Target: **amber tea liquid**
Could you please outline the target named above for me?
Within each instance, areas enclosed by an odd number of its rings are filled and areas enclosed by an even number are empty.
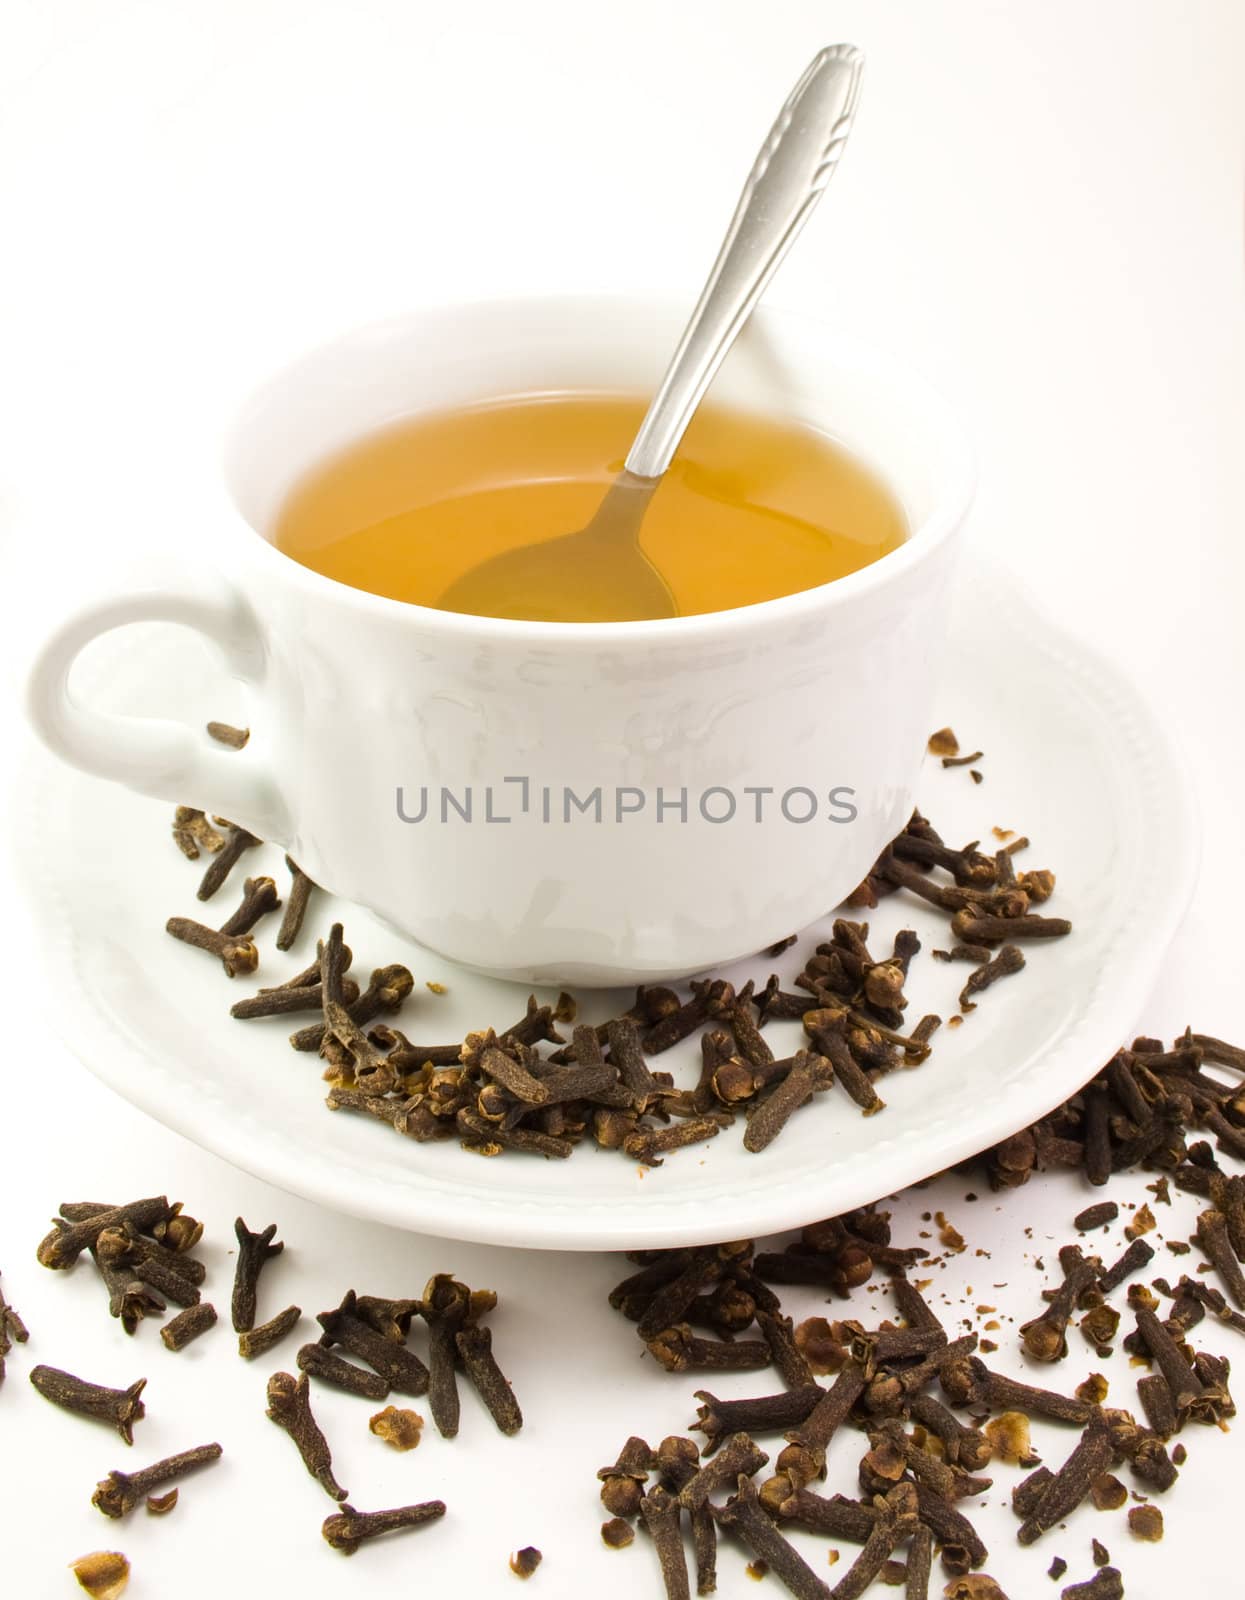
[[[354,443],[308,472],[281,506],[274,530],[275,545],[295,560],[345,585],[434,608],[450,583],[498,553],[575,531],[588,523],[622,464],[646,408],[645,399],[596,393],[526,394],[458,409],[412,415]],[[641,534],[642,548],[669,585],[682,616],[735,608],[819,586],[864,567],[898,547],[908,533],[902,507],[882,481],[842,446],[808,426],[707,402],[700,407],[646,512]],[[580,621],[574,589],[548,595],[547,621]]]

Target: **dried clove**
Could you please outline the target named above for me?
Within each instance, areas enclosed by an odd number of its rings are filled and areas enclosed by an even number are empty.
[[[644,1493],[640,1503],[640,1512],[644,1525],[652,1540],[657,1554],[667,1600],[690,1600],[690,1584],[680,1525],[680,1507],[677,1499],[659,1483]]]
[[[867,1378],[872,1378],[880,1367],[897,1360],[915,1356],[921,1357],[944,1349],[948,1342],[945,1330],[939,1325],[927,1327],[886,1328],[870,1331],[853,1321],[844,1325],[849,1335],[848,1350],[850,1357],[862,1367]]]
[[[323,1011],[322,990],[318,981],[312,984],[291,984],[264,990],[237,1002],[230,1009],[230,1016],[239,1020],[253,1020],[308,1011]],[[357,1000],[359,993],[357,983],[349,977],[342,979],[342,992],[347,1006]]]
[[[91,1501],[104,1515],[114,1518],[122,1518],[156,1488],[199,1467],[211,1464],[222,1456],[220,1444],[214,1443],[188,1450],[162,1460],[131,1474],[115,1470],[97,1485]]]
[[[1138,1380],[1138,1397],[1150,1427],[1159,1438],[1166,1440],[1176,1432],[1179,1424],[1172,1393],[1165,1377],[1160,1373],[1153,1373]]]
[[[1017,916],[1000,916],[974,909],[965,909],[956,912],[952,920],[952,930],[956,938],[968,942],[988,945],[1012,939],[1064,937],[1072,931],[1072,925],[1067,919],[1050,917],[1029,913]]]
[[[601,1483],[600,1498],[606,1509],[615,1517],[632,1517],[638,1514],[643,1493],[643,1486],[647,1481],[650,1469],[656,1465],[655,1457],[647,1442],[637,1436],[631,1436],[624,1445],[615,1463],[598,1471],[597,1476]]]
[[[280,906],[280,899],[274,879],[266,876],[245,879],[243,899],[238,909],[219,929],[220,934],[232,937],[239,937],[250,933],[262,917]]]
[[[734,993],[730,985],[718,980],[709,984],[693,988],[693,998],[658,1019],[644,1034],[641,1041],[644,1052],[649,1055],[661,1053],[690,1036],[700,1024],[726,1007],[733,1001]],[[611,1055],[615,1049],[611,1039]]]
[[[735,1482],[742,1474],[750,1477],[768,1462],[769,1458],[746,1433],[741,1432],[732,1436],[717,1454],[692,1474],[681,1488],[678,1497],[680,1505],[691,1512],[705,1503],[710,1495]]]
[[[115,1390],[88,1382],[59,1369],[39,1364],[29,1374],[31,1384],[47,1400],[65,1410],[104,1421],[115,1427],[126,1445],[133,1444],[133,1425],[145,1415],[145,1408],[141,1396],[147,1380],[141,1378],[124,1390]]]
[[[749,1399],[721,1400],[705,1389],[696,1391],[695,1396],[700,1402],[697,1421],[690,1426],[705,1435],[704,1453],[711,1456],[728,1436],[738,1433],[751,1434],[782,1431],[805,1421],[825,1393],[819,1384],[812,1383],[777,1394]]]
[[[149,1254],[139,1251],[130,1252],[129,1269],[137,1280],[155,1290],[166,1300],[187,1308],[195,1306],[201,1299],[199,1287],[183,1269],[183,1265],[198,1267],[202,1265],[184,1256],[178,1256],[155,1246]]]
[[[866,1410],[877,1413],[889,1412],[905,1403],[908,1396],[916,1393],[928,1382],[968,1358],[977,1347],[977,1335],[969,1334],[935,1349],[921,1361],[900,1371],[877,1373],[869,1384],[865,1396]],[[945,1382],[944,1391],[950,1393]]]
[[[789,1476],[794,1487],[801,1488],[820,1475],[824,1467],[827,1448],[839,1426],[846,1420],[865,1386],[864,1370],[850,1362],[841,1371],[835,1381],[803,1423],[786,1433],[789,1449],[783,1451],[778,1460],[778,1469]]]
[[[909,1543],[905,1584],[905,1600],[927,1600],[931,1573],[933,1540],[929,1527],[922,1523],[914,1529]]]
[[[694,1336],[688,1323],[678,1323],[664,1330],[646,1342],[650,1353],[669,1372],[680,1372],[695,1370],[749,1370],[769,1365],[771,1358],[768,1343],[752,1340],[735,1340],[717,1341]]]
[[[715,1247],[702,1247],[681,1258],[675,1271],[654,1287],[653,1294],[637,1319],[637,1335],[647,1341],[684,1317],[700,1292],[718,1281],[729,1258],[726,1251]]]
[[[980,1566],[987,1558],[987,1548],[974,1526],[952,1502],[935,1493],[928,1486],[917,1484],[918,1512],[922,1522],[929,1528],[936,1541],[945,1548],[955,1546],[963,1551],[968,1564],[973,1567]]]
[[[164,1299],[140,1279],[127,1260],[101,1256],[97,1244],[89,1247],[89,1252],[109,1293],[109,1314],[120,1320],[126,1333],[131,1335],[135,1332],[140,1321],[150,1314],[160,1314],[167,1308]]]
[[[522,1413],[510,1385],[501,1372],[492,1353],[491,1329],[470,1322],[455,1335],[457,1349],[468,1377],[502,1433],[512,1436],[522,1428]]]
[[[392,1342],[400,1344],[405,1343],[414,1319],[418,1315],[420,1302],[414,1299],[393,1299],[357,1294],[353,1303],[354,1313],[374,1329]]]
[[[807,1012],[803,1020],[805,1030],[815,1050],[829,1062],[835,1078],[866,1116],[873,1115],[884,1109],[884,1104],[864,1070],[855,1059],[847,1038],[848,1014],[844,1008],[823,1008]]]
[[[1005,944],[993,958],[971,972],[961,991],[958,1002],[961,1013],[975,1009],[973,996],[982,993],[1003,977],[1019,972],[1025,965],[1025,959],[1018,947],[1012,944]]]
[[[458,1333],[466,1326],[471,1314],[471,1292],[449,1274],[438,1274],[428,1281],[420,1308],[420,1314],[429,1329],[430,1349],[426,1387],[434,1422],[442,1436],[448,1438],[456,1436],[459,1427],[460,1405],[455,1373]]]
[[[150,1231],[155,1240],[177,1256],[182,1256],[198,1244],[204,1231],[203,1223],[184,1213],[181,1202],[176,1202],[169,1209],[167,1214],[155,1222]],[[204,1272],[201,1263],[187,1259],[179,1262],[179,1268],[196,1283],[203,1282]],[[126,1226],[133,1236],[135,1226],[132,1220]]]
[[[254,972],[258,966],[258,952],[253,940],[246,936],[230,936],[186,917],[170,917],[166,923],[166,931],[176,939],[217,956],[221,961],[226,975],[230,978]]]
[[[284,861],[291,874],[291,885],[282,922],[277,937],[276,943],[279,950],[288,951],[296,941],[302,926],[312,890],[316,887],[312,880],[287,854]]]
[[[904,1482],[890,1490],[879,1506],[879,1515],[860,1554],[832,1592],[833,1600],[857,1600],[880,1573],[896,1546],[913,1532],[917,1525],[917,1496],[913,1485]]]
[[[238,1252],[231,1304],[232,1320],[234,1331],[240,1333],[254,1328],[258,1279],[265,1264],[285,1249],[282,1241],[274,1242],[277,1224],[271,1224],[259,1233],[250,1232],[241,1216],[235,1219],[235,1233],[238,1243]]]
[[[296,1360],[300,1371],[332,1386],[369,1399],[380,1400],[387,1398],[390,1388],[387,1379],[378,1373],[367,1370],[347,1361],[321,1343],[303,1345],[297,1353]]]
[[[946,1461],[953,1466],[959,1466],[971,1472],[985,1467],[994,1456],[994,1444],[991,1436],[977,1428],[964,1425],[953,1413],[931,1394],[914,1394],[907,1403],[908,1416],[941,1441]]]
[[[1037,1504],[1025,1517],[1018,1532],[1019,1543],[1029,1545],[1070,1514],[1086,1497],[1094,1480],[1107,1471],[1113,1459],[1114,1447],[1111,1434],[1100,1415],[1091,1418],[1080,1440],[1064,1463],[1046,1485]]]
[[[1110,1294],[1132,1274],[1143,1269],[1153,1260],[1155,1251],[1143,1238],[1137,1238],[1132,1241],[1115,1263],[1098,1277],[1098,1287],[1103,1294]]]
[[[1177,1413],[1194,1412],[1204,1397],[1204,1388],[1192,1367],[1166,1327],[1148,1307],[1139,1304],[1134,1307],[1137,1333],[1168,1385]]]
[[[1197,1237],[1199,1245],[1215,1269],[1225,1288],[1238,1309],[1245,1310],[1245,1276],[1230,1239],[1227,1219],[1221,1211],[1211,1208],[1200,1212],[1197,1221]]]
[[[737,1492],[722,1507],[712,1506],[712,1515],[718,1525],[729,1529],[746,1545],[756,1559],[763,1562],[798,1600],[830,1600],[831,1592],[777,1528],[759,1504],[756,1489],[748,1475],[740,1474],[737,1480]]]
[[[1020,1410],[1029,1414],[1084,1425],[1092,1418],[1094,1407],[1085,1401],[1023,1383],[991,1371],[977,1358],[972,1356],[947,1363],[938,1374],[944,1391],[953,1404],[983,1406],[992,1411]]]
[[[216,1323],[217,1313],[214,1306],[207,1302],[201,1301],[182,1311],[163,1325],[160,1329],[160,1335],[165,1347],[172,1351],[179,1351]]]
[[[302,1315],[300,1306],[292,1305],[259,1327],[242,1331],[238,1337],[238,1353],[245,1359],[251,1360],[270,1351],[292,1330]]]
[[[783,1129],[793,1113],[812,1099],[817,1092],[829,1088],[835,1079],[831,1062],[819,1055],[802,1051],[796,1055],[789,1070],[749,1117],[743,1140],[744,1148],[750,1152],[757,1153],[767,1148]]]
[[[862,1544],[866,1542],[877,1518],[877,1510],[872,1506],[838,1495],[828,1498],[820,1496],[805,1488],[796,1489],[786,1473],[780,1473],[763,1484],[757,1496],[767,1511],[806,1530]]]
[[[206,871],[197,891],[197,898],[201,901],[208,901],[220,889],[245,851],[259,845],[262,841],[245,829],[230,825],[223,847],[216,852]]]
[[[443,1501],[435,1500],[377,1512],[361,1513],[344,1503],[340,1511],[327,1517],[322,1526],[322,1535],[332,1547],[348,1555],[354,1554],[363,1541],[392,1532],[420,1526],[444,1516],[446,1508]]]
[[[1065,1275],[1044,1313],[1021,1326],[1020,1330],[1023,1347],[1032,1359],[1043,1362],[1052,1362],[1063,1358],[1067,1353],[1066,1329],[1072,1313],[1085,1293],[1098,1281],[1101,1265],[1095,1258],[1085,1258],[1077,1246],[1069,1246],[1060,1251],[1060,1259]]]
[[[413,1351],[379,1333],[356,1313],[356,1295],[350,1290],[335,1310],[318,1314],[317,1319],[323,1330],[320,1343],[325,1346],[338,1346],[347,1353],[366,1363],[398,1393],[417,1397],[429,1391],[429,1369]]]
[[[46,1267],[63,1271],[72,1266],[84,1250],[88,1250],[105,1230],[130,1227],[144,1233],[170,1215],[172,1211],[166,1197],[160,1196],[134,1202],[120,1207],[62,1207],[62,1213],[71,1208],[79,1213],[69,1222],[63,1216],[54,1220],[54,1229],[41,1241],[36,1253],[38,1261]]]
[[[348,1494],[333,1477],[331,1452],[326,1439],[311,1411],[308,1376],[305,1372],[296,1380],[291,1373],[277,1372],[269,1378],[267,1388],[267,1415],[291,1437],[299,1451],[308,1472],[333,1499],[344,1502]]]
[[[769,1347],[773,1363],[778,1369],[784,1382],[793,1390],[804,1389],[815,1382],[813,1371],[805,1354],[797,1342],[792,1319],[779,1313],[758,1308],[755,1312],[755,1319]]]

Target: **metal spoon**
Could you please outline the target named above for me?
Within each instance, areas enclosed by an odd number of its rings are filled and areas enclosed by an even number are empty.
[[[700,400],[769,281],[813,209],[836,166],[854,119],[864,55],[852,45],[837,45],[820,51],[799,79],[760,150],[708,280],[627,457],[623,471],[606,493],[598,511],[584,529],[497,555],[455,580],[438,601],[439,608],[478,615],[539,620],[551,619],[550,597],[559,593],[575,594],[580,621],[669,618],[679,614],[673,593],[638,543],[643,516]]]

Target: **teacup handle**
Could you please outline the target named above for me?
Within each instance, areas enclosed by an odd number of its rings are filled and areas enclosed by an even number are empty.
[[[246,601],[221,579],[197,573],[183,583],[100,599],[80,607],[61,623],[41,649],[31,669],[27,693],[28,715],[37,734],[54,753],[78,768],[155,798],[197,806],[223,815],[262,838],[289,845],[291,824],[266,755],[250,740],[242,750],[230,751],[213,744],[205,730],[169,720],[111,714],[80,704],[70,692],[68,677],[76,657],[91,640],[116,628],[143,621],[167,621],[197,630],[216,647],[231,675],[253,686],[262,682],[266,655],[261,634]]]

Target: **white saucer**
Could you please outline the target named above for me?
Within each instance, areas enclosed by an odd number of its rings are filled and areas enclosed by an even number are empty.
[[[30,916],[62,1001],[51,1021],[92,1071],[149,1114],[249,1172],[323,1204],[421,1232],[508,1245],[573,1249],[644,1248],[766,1234],[845,1210],[924,1178],[1024,1126],[1077,1089],[1133,1028],[1195,881],[1197,818],[1183,770],[1164,731],[1112,667],[1035,615],[1006,581],[978,576],[963,581],[937,711],[968,749],[983,748],[981,785],[930,758],[918,793],[920,807],[948,840],[993,846],[992,825],[1027,833],[1034,842],[1022,864],[1056,871],[1057,895],[1047,910],[1074,920],[1071,938],[1029,947],[1027,970],[997,986],[959,1029],[941,1028],[929,1061],[880,1085],[888,1110],[867,1120],[834,1089],[798,1114],[768,1152],[745,1153],[740,1124],[646,1172],[624,1157],[585,1145],[561,1162],[510,1154],[483,1160],[452,1143],[417,1145],[364,1118],[326,1111],[318,1058],[288,1048],[289,1020],[239,1023],[227,1014],[233,1000],[308,964],[319,932],[339,917],[361,974],[392,960],[410,964],[418,986],[398,1025],[418,1043],[450,1042],[472,1027],[507,1025],[523,1012],[524,991],[451,966],[353,906],[317,897],[295,950],[275,951],[275,917],[260,929],[261,970],[255,980],[226,981],[214,960],[168,939],[162,927],[169,914],[200,915],[195,890],[203,864],[183,861],[169,838],[170,808],[78,774],[31,748],[15,806]],[[246,707],[201,687],[220,681],[217,665],[185,631],[148,624],[102,641],[83,668],[84,692],[111,708],[187,717],[245,719]],[[876,950],[903,924],[917,928],[927,949],[914,963],[910,1015],[951,1014],[968,967],[932,961],[927,950],[947,943],[947,919],[895,895],[871,915]],[[778,970],[786,987],[829,927],[828,917],[774,963],[762,955],[726,972],[737,981]],[[685,1081],[696,1073],[696,1041],[653,1062]],[[237,904],[244,872],[239,870],[206,912],[217,923]],[[244,866],[288,881],[277,850],[264,846]],[[632,998],[587,995],[582,1015],[596,1021]],[[797,1023],[769,1030],[777,1054],[787,1054],[801,1037]],[[447,995],[429,993],[425,980],[444,982]]]

